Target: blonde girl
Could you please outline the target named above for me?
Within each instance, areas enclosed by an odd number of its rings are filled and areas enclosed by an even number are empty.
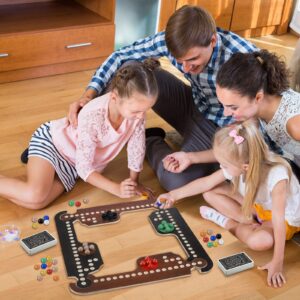
[[[146,189],[138,181],[139,174],[142,169],[145,152],[145,112],[153,106],[158,96],[158,89],[156,80],[152,71],[159,64],[153,60],[142,63],[137,61],[120,68],[111,81],[110,92],[92,100],[80,111],[78,127],[75,128],[69,125],[66,118],[55,120],[42,124],[34,133],[29,144],[27,172],[27,177],[25,181],[0,175],[0,196],[8,199],[18,205],[32,209],[41,209],[53,201],[65,191],[70,191],[74,186],[78,177],[98,188],[104,190],[122,198],[132,197]],[[121,182],[116,182],[101,174],[109,162],[113,160],[127,143],[129,177]]]
[[[279,287],[286,282],[283,272],[283,265],[285,240],[291,239],[293,235],[300,230],[300,186],[287,161],[276,154],[270,152],[259,131],[256,124],[252,119],[239,124],[223,128],[217,131],[214,139],[213,152],[221,168],[210,176],[198,179],[181,188],[169,192],[158,197],[158,202],[165,202],[164,209],[172,206],[177,200],[200,193],[202,193],[206,201],[212,205],[215,209],[205,206],[200,206],[200,213],[202,217],[215,223],[227,229],[251,249],[261,251],[274,247],[273,257],[269,262],[260,268],[268,271],[267,281],[270,286]],[[257,216],[259,223],[253,220],[253,213]]]

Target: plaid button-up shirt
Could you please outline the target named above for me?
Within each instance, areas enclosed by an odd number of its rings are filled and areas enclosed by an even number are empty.
[[[183,71],[182,64],[177,63],[176,59],[171,55],[167,48],[165,40],[165,32],[160,32],[152,36],[137,41],[131,45],[122,48],[116,51],[108,57],[104,63],[97,69],[88,87],[95,89],[99,95],[110,80],[117,69],[125,62],[129,60],[143,60],[150,57],[167,57],[174,66],[183,73],[185,77],[191,84],[194,101],[199,110],[206,118],[211,120],[217,125],[221,127],[230,123],[233,118],[223,116],[223,106],[218,100],[216,94],[216,75],[221,65],[230,58],[233,53],[240,52],[252,52],[258,49],[254,45],[234,33],[217,28],[217,42],[212,54],[210,61],[206,67],[200,74],[192,75]]]

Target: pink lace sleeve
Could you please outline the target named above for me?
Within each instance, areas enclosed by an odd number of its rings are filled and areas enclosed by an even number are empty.
[[[79,114],[77,131],[78,135],[77,139],[76,160],[76,169],[80,177],[85,181],[90,174],[95,170],[93,164],[97,143],[101,138],[103,132],[107,131],[107,127],[104,120],[105,112],[104,110],[98,110],[96,111],[90,111],[86,113],[83,112]]]
[[[143,163],[145,155],[145,119],[142,119],[137,125],[133,133],[128,142],[127,148],[128,164],[128,168],[134,171],[139,172],[141,171],[143,167]]]

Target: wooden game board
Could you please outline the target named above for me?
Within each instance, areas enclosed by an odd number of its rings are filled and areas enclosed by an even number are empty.
[[[76,283],[70,283],[69,287],[72,292],[78,294],[88,294],[120,288],[132,286],[186,276],[190,275],[193,268],[201,272],[208,272],[213,266],[212,261],[180,214],[176,208],[164,210],[159,210],[154,207],[154,200],[150,196],[150,199],[94,207],[83,209],[78,209],[74,214],[69,214],[65,211],[60,212],[55,216],[55,220],[65,264],[68,277],[77,278]],[[97,277],[91,274],[97,271],[104,264],[97,244],[89,242],[88,245],[91,249],[87,254],[78,250],[83,247],[83,243],[78,241],[74,227],[74,223],[78,221],[82,224],[89,226],[96,226],[118,222],[122,213],[133,211],[144,210],[146,209],[156,209],[149,215],[149,220],[156,232],[162,235],[175,235],[187,255],[187,258],[183,258],[179,255],[170,252],[154,254],[149,257],[141,257],[137,259],[137,268],[131,271]],[[163,220],[173,224],[174,231],[170,233],[162,233],[158,231],[158,226]],[[156,261],[156,265],[152,268],[144,268],[141,263],[144,259],[148,259]],[[102,219],[102,215],[109,210],[116,213],[116,218],[113,220]]]

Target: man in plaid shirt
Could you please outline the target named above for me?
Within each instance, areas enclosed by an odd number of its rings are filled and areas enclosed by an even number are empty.
[[[76,127],[78,110],[87,102],[103,93],[115,72],[121,65],[132,60],[143,60],[149,57],[167,57],[174,66],[183,73],[186,79],[190,82],[190,87],[168,72],[161,69],[156,72],[160,93],[153,110],[178,131],[183,137],[182,151],[190,153],[189,161],[182,160],[177,172],[173,173],[166,171],[163,164],[176,163],[170,158],[163,160],[172,151],[164,140],[164,131],[160,129],[147,129],[146,133],[147,149],[147,157],[150,164],[155,171],[161,184],[167,191],[183,185],[197,178],[208,175],[218,167],[211,156],[204,151],[211,148],[213,136],[217,127],[226,125],[233,121],[231,117],[223,117],[223,108],[216,97],[216,74],[222,64],[231,57],[234,52],[252,52],[258,49],[254,45],[231,32],[217,28],[213,19],[209,13],[197,6],[183,6],[172,15],[168,22],[165,32],[160,32],[152,36],[137,41],[131,45],[120,49],[111,54],[107,59],[96,71],[87,89],[81,98],[70,106],[69,120]],[[208,163],[198,163],[202,160]]]

